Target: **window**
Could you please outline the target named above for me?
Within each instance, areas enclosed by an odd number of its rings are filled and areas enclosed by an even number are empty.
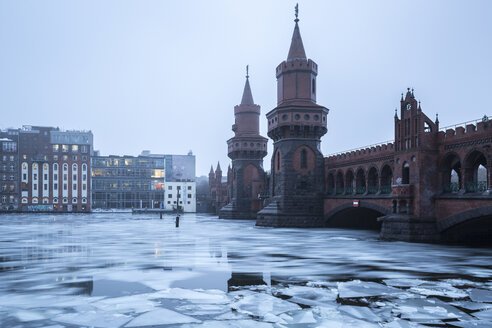
[[[168,200],[168,204],[171,204],[170,200],[169,202]]]
[[[64,190],[68,190],[68,184],[64,183],[66,184],[63,184],[63,188]]]
[[[37,180],[38,178],[36,173],[34,173],[33,176],[33,180]]]
[[[177,190],[181,190],[181,186],[177,186]]]
[[[75,154],[72,158],[73,161],[77,161],[77,157]]]
[[[14,156],[10,156],[10,161],[14,161]]]
[[[43,179],[46,180],[48,180],[48,174],[44,174],[44,175]]]
[[[172,190],[172,186],[168,186],[168,190]]]
[[[14,175],[10,175],[10,181],[13,181],[15,179]]]
[[[88,146],[84,145],[82,146],[81,147],[81,152],[83,153],[87,153],[88,151]]]
[[[86,191],[85,190],[87,189],[87,185],[85,184],[82,185],[82,190]]]
[[[168,198],[172,198],[172,194],[168,194]]]
[[[77,176],[78,175],[74,174],[73,173],[72,178],[75,182],[77,180]]]
[[[58,188],[58,183],[54,183],[53,188],[55,190],[59,189]]]
[[[316,92],[316,82],[314,78],[312,80],[312,93],[315,94]]]
[[[193,195],[189,194],[188,193],[187,198],[192,198],[192,196]]]
[[[64,172],[68,171],[68,164],[64,163],[66,164],[63,164],[63,170]]]
[[[87,175],[85,174],[82,175],[82,180],[85,180],[83,181],[87,180]]]
[[[79,149],[78,145],[72,145],[72,152],[77,153]]]
[[[77,190],[77,185],[75,182],[73,185],[73,189],[74,191]]]
[[[63,180],[68,180],[68,174],[64,173],[66,174],[63,174]]]
[[[37,184],[33,184],[33,190],[37,190]]]
[[[44,186],[44,190],[47,191],[48,189],[48,185],[46,184],[42,185]]]
[[[24,172],[22,176],[23,178],[21,179],[26,180],[27,180],[27,174],[25,173]]]
[[[188,190],[191,190],[193,188],[190,186],[188,186]]]
[[[58,152],[59,150],[59,146],[60,145],[56,144],[52,146],[53,150],[53,152]]]
[[[307,153],[306,149],[302,149],[301,152],[300,161],[300,165],[302,169],[306,169],[307,167]]]
[[[69,146],[67,145],[62,145],[62,152],[68,152],[69,150]]]

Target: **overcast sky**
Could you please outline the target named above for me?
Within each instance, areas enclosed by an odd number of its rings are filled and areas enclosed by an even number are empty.
[[[255,102],[261,106],[261,133],[266,136],[266,113],[276,106],[276,87],[275,68],[287,55],[294,26],[294,1],[236,1],[107,1],[39,1],[0,0],[0,128],[34,125],[58,126],[63,129],[93,130],[95,147],[104,155],[138,155],[144,148],[156,153],[186,154],[191,149],[197,158],[197,175],[205,175],[219,159],[223,170],[228,163],[226,140],[233,136],[231,126],[234,122],[233,107],[240,102],[244,85],[245,65],[250,64],[250,81]],[[318,87],[318,103],[329,108],[328,133],[322,138],[322,152],[326,154],[393,139],[393,112],[407,87],[413,87],[425,113],[433,119],[438,111],[441,127],[492,115],[492,0],[454,0],[342,0],[299,1],[300,30],[307,56],[319,64]],[[269,155],[263,164],[270,169]],[[269,154],[273,145],[269,140]]]

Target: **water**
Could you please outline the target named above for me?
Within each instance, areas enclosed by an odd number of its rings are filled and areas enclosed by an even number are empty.
[[[380,241],[376,232],[339,229],[279,229],[254,227],[254,221],[224,221],[212,216],[190,214],[182,216],[179,228],[175,228],[174,217],[166,216],[161,220],[156,215],[100,214],[86,215],[0,215],[0,327],[161,327],[463,327],[492,327],[492,249]]]

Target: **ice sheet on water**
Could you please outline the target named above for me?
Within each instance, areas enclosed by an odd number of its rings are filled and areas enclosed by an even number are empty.
[[[417,294],[428,296],[440,296],[454,299],[458,299],[467,297],[469,295],[466,291],[458,289],[454,287],[450,284],[445,282],[436,282],[427,282],[422,284],[417,287],[413,287],[408,290]]]
[[[278,327],[271,323],[248,320],[233,320],[221,321],[211,320],[201,323],[203,324],[186,324],[179,326],[182,328],[269,328]]]
[[[395,319],[395,320],[388,323],[386,323],[382,324],[382,327],[387,328],[426,328],[427,326],[420,325],[420,324],[404,320],[399,319]]]
[[[338,283],[338,290],[340,298],[356,298],[376,296],[389,295],[396,295],[404,292],[402,290],[374,282],[368,282],[357,280],[347,282],[342,282]]]
[[[140,315],[124,326],[127,327],[138,327],[143,326],[180,324],[187,323],[200,323],[201,321],[189,316],[187,316],[171,310],[163,308],[160,308]]]
[[[461,322],[452,322],[453,326],[464,328],[490,328],[492,324],[491,322],[470,321],[469,321],[465,321]]]
[[[281,294],[293,297],[290,300],[291,302],[313,306],[318,305],[323,305],[327,302],[331,302],[336,300],[338,292],[335,288],[331,289],[320,288],[316,288],[303,286],[294,286],[294,285],[287,288],[277,289],[275,291]]]
[[[20,311],[16,311],[13,315],[20,321],[25,322],[41,320],[46,319],[46,317],[40,313],[38,312],[31,311],[19,310]]]
[[[343,313],[355,318],[376,323],[382,321],[380,317],[375,314],[372,310],[366,307],[354,306],[347,306],[343,305],[338,308],[342,313]]]
[[[175,308],[178,312],[188,315],[215,315],[230,311],[230,306],[226,305],[218,304],[194,304],[192,303],[190,304],[181,305]]]
[[[450,303],[451,305],[463,308],[474,311],[475,310],[480,310],[492,308],[492,304],[486,303],[475,302],[467,301],[457,301]]]
[[[492,309],[488,309],[490,310],[486,310],[473,313],[472,315],[482,320],[486,320],[491,322],[491,327],[492,325]]]
[[[106,311],[116,311],[120,313],[125,313],[129,312],[140,313],[150,311],[154,309],[159,303],[149,300],[150,294],[138,294],[140,295],[125,296],[112,298],[108,298],[96,301],[91,303],[91,305],[101,310]]]
[[[433,320],[450,319],[454,319],[456,318],[464,320],[473,319],[469,315],[452,306],[437,299],[407,299],[405,300],[399,300],[395,301],[396,305],[393,309],[394,313],[401,316],[402,319],[407,319],[418,322]]]
[[[389,279],[383,280],[384,283],[389,286],[396,287],[413,287],[418,286],[426,282],[424,280],[416,279],[407,279],[401,278],[403,279]]]
[[[482,302],[491,303],[492,301],[492,292],[491,290],[479,289],[472,289],[469,294],[471,299],[476,302]]]
[[[232,304],[231,307],[239,312],[245,313],[250,315],[262,317],[269,313],[277,315],[284,312],[292,311],[302,309],[299,305],[283,300],[267,294],[257,293],[256,294],[248,295]]]
[[[224,304],[230,302],[225,292],[218,290],[193,290],[178,288],[169,288],[154,293],[150,295],[149,299],[156,299],[160,298],[171,299],[177,299],[186,300],[195,303],[220,304]]]
[[[73,325],[84,326],[107,328],[116,328],[121,326],[128,322],[133,317],[129,316],[115,313],[98,311],[87,311],[89,312],[68,313],[57,316],[50,320],[54,321]]]

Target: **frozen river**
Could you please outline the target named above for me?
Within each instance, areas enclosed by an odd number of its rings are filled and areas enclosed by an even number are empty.
[[[279,229],[254,227],[254,221],[224,221],[212,216],[190,214],[182,216],[179,228],[175,228],[174,217],[168,216],[161,220],[156,215],[133,215],[126,214],[56,215],[0,215],[0,327],[7,327],[216,327],[456,327],[492,327],[492,249],[379,241],[377,232],[337,229]]]

